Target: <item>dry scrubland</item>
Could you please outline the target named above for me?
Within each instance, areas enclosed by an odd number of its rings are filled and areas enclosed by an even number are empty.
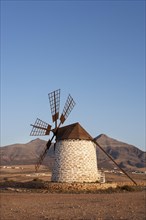
[[[106,184],[100,186],[108,186],[111,188],[99,190],[99,184],[57,184],[49,182],[51,175],[45,167],[41,167],[40,173],[37,176],[34,172],[34,166],[22,166],[23,169],[1,168],[1,175],[0,179],[1,191],[1,220],[32,220],[63,219],[67,220],[74,219],[80,219],[91,220],[89,219],[108,220],[113,219],[117,220],[121,219],[126,220],[146,220],[146,192],[145,188],[146,184],[146,175],[142,174],[130,174],[139,185],[135,187],[124,174],[106,174]],[[113,189],[112,187],[117,187],[118,187]]]

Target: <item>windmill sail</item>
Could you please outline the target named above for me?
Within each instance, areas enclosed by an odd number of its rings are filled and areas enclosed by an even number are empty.
[[[60,98],[60,89],[58,89],[48,94],[50,105],[51,112],[52,116],[52,121],[55,122],[55,128],[53,129],[51,131],[51,126],[51,125],[37,118],[34,125],[31,124],[31,126],[33,126],[32,130],[30,134],[32,136],[49,135],[50,133],[50,131],[54,132],[52,137],[47,143],[39,158],[37,163],[35,167],[37,172],[37,170],[38,170],[50,147],[54,138],[55,137],[57,136],[57,132],[59,128],[64,122],[72,110],[75,104],[75,103],[72,97],[69,95],[66,102],[64,107],[63,112],[60,118],[60,122],[58,126],[57,124],[57,120],[59,119]],[[54,143],[54,151],[55,149],[55,144],[57,143]]]
[[[51,111],[52,117],[52,121],[55,122],[55,127],[57,127],[57,121],[59,117],[60,100],[60,99],[60,89],[57,90],[48,94],[49,98]]]
[[[31,124],[31,126],[33,126],[32,130],[30,134],[30,136],[40,136],[49,135],[50,133],[51,127],[52,126],[47,123],[37,118],[34,125]]]
[[[75,102],[71,96],[70,93],[67,99],[64,107],[63,112],[61,115],[60,120],[63,125],[64,122],[67,118],[74,107],[75,106]]]
[[[39,159],[36,165],[35,164],[35,168],[36,172],[37,172],[45,157],[52,143],[52,141],[54,137],[52,137],[52,139],[48,141],[44,149],[39,157]]]

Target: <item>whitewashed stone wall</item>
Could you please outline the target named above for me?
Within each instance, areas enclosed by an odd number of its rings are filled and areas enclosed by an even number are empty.
[[[98,172],[97,166],[96,149],[95,145],[92,141],[82,140],[64,140],[56,143],[55,154],[55,161],[53,170],[52,175],[52,181],[55,182],[95,182],[99,180],[100,179],[100,175]]]

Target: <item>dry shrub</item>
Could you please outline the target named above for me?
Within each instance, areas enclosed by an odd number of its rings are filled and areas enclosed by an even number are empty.
[[[38,182],[43,182],[43,180],[38,178],[39,177],[37,177],[33,179],[33,181]]]
[[[135,188],[132,186],[128,185],[124,185],[119,188],[123,191],[127,191],[130,192],[135,191]]]

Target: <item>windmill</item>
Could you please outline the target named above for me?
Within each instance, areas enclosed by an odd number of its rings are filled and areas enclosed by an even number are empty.
[[[117,163],[102,147],[97,141],[91,137],[79,123],[75,123],[61,128],[61,126],[67,118],[74,107],[75,103],[73,99],[70,94],[69,94],[63,109],[61,116],[59,118],[60,98],[60,89],[52,92],[48,94],[50,105],[53,123],[55,123],[55,127],[51,130],[51,125],[37,118],[35,124],[34,124],[30,135],[35,136],[48,135],[53,131],[53,135],[51,139],[49,139],[44,149],[41,154],[35,167],[37,172],[51,145],[54,138],[55,138],[54,148],[55,154],[55,163],[54,168],[52,174],[52,181],[61,182],[93,182],[100,179],[100,174],[97,168],[96,149],[97,145],[109,158],[136,186],[137,184]]]
[[[46,145],[46,146],[42,152],[35,167],[35,168],[37,172],[44,159],[51,145],[53,140],[56,136],[59,128],[60,128],[61,124],[63,124],[67,118],[74,107],[75,105],[75,103],[73,99],[70,94],[68,96],[61,115],[60,118],[59,117],[60,99],[60,89],[58,89],[48,94],[50,105],[52,117],[52,120],[55,124],[55,128],[53,129],[50,128],[53,127],[49,124],[37,118],[34,124],[34,125],[31,124],[33,127],[31,132],[30,135],[33,136],[42,136],[49,135],[51,130],[52,133],[53,131],[53,135],[51,139],[49,139]],[[61,119],[60,120],[59,125],[58,123],[58,119]],[[55,149],[55,143],[54,145],[54,151]]]

